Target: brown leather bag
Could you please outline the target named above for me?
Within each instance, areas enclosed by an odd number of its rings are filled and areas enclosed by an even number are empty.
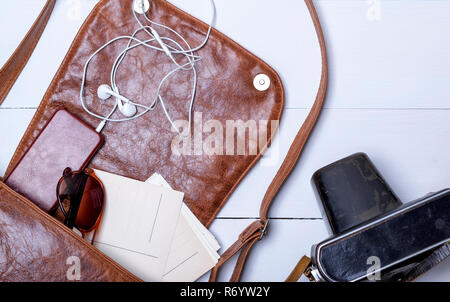
[[[4,282],[52,281],[63,282],[73,280],[81,281],[118,282],[141,281],[103,254],[60,222],[48,215],[31,202],[8,187],[0,181],[0,280]],[[75,276],[78,270],[80,276]],[[78,269],[75,265],[79,265]]]
[[[82,281],[102,281],[127,282],[140,280],[131,274],[55,219],[44,212],[33,203],[10,188],[0,181],[0,281],[68,281],[72,279]],[[3,101],[31,55],[43,31],[55,4],[55,0],[47,2],[42,12],[18,48],[0,71],[0,105]]]
[[[202,223],[209,226],[238,184],[259,159],[266,146],[253,155],[246,150],[244,155],[187,155],[177,156],[172,154],[171,145],[176,136],[166,119],[162,109],[159,105],[156,110],[130,122],[107,124],[102,133],[105,138],[105,144],[92,161],[90,167],[144,181],[156,172],[162,175],[176,190],[185,192],[185,202]],[[276,72],[261,60],[218,31],[214,29],[206,46],[197,53],[204,58],[197,66],[198,82],[194,111],[202,113],[203,121],[217,120],[226,128],[226,121],[276,121],[280,120],[284,103],[284,90],[280,79]],[[6,171],[6,178],[53,114],[59,109],[65,108],[95,128],[101,121],[84,112],[80,102],[80,90],[83,67],[90,55],[112,38],[134,32],[136,25],[131,9],[132,0],[100,0],[82,26],[37,110]],[[144,49],[135,49],[132,54],[133,58],[139,58],[139,64],[133,59],[124,60],[117,75],[122,94],[141,103],[154,97],[159,80],[153,80],[160,72],[154,62],[170,62],[169,58],[163,57],[157,52],[150,52]],[[190,45],[198,45],[203,41],[208,25],[194,18],[166,1],[152,0],[149,12],[151,19],[171,27],[189,39]],[[89,66],[85,94],[86,103],[93,112],[106,116],[112,108],[99,101],[96,93],[98,86],[109,82],[110,69],[120,49],[115,46],[107,47]],[[190,89],[186,89],[186,75],[178,73],[172,76],[164,93],[167,97],[166,106],[174,120],[187,120],[188,101]],[[270,89],[260,92],[253,85],[254,77],[259,74],[267,74],[271,80]],[[271,141],[273,132],[269,127],[267,143]],[[208,135],[202,133],[204,140]]]
[[[205,225],[209,226],[219,211],[241,180],[255,164],[272,139],[274,129],[266,129],[269,136],[266,144],[254,155],[245,150],[245,155],[212,155],[173,156],[170,147],[174,134],[161,126],[166,122],[162,110],[157,110],[132,122],[118,125],[108,125],[103,132],[106,142],[104,146],[91,163],[92,167],[144,181],[155,172],[162,174],[175,189],[186,192],[186,203]],[[194,111],[203,112],[203,120],[219,120],[224,126],[227,120],[277,121],[281,118],[284,102],[284,91],[279,75],[265,63],[216,30],[213,30],[209,43],[198,53],[206,59],[198,66],[199,83]],[[79,100],[82,67],[91,53],[113,37],[133,31],[135,26],[127,0],[101,0],[84,23],[49,88],[14,155],[5,176],[9,174],[51,116],[60,108],[66,108],[94,127],[99,123],[82,110]],[[323,106],[327,82],[327,71],[325,43],[318,18],[311,0],[305,0],[314,22],[322,52],[323,65],[321,82],[318,96],[311,112],[293,143],[286,159],[268,190],[261,207],[261,221],[255,222],[244,231],[237,242],[225,252],[211,275],[211,281],[215,280],[219,267],[243,248],[231,280],[238,281],[245,261],[252,246],[263,237],[267,227],[267,212],[272,200],[295,165]],[[36,44],[54,5],[55,0],[49,0],[42,14],[18,49],[0,72],[0,103],[6,96]],[[151,18],[174,28],[197,44],[201,42],[208,26],[163,0],[153,0],[150,9]],[[149,77],[151,67],[156,55],[146,52],[136,51],[136,56],[143,62],[141,70],[136,70],[136,65],[123,63],[120,80],[124,93],[132,99],[138,99],[143,95],[151,95],[155,88]],[[99,103],[94,95],[97,87],[106,82],[111,59],[117,55],[117,49],[104,50],[97,61],[91,63],[90,74],[86,88],[88,103],[95,112],[106,115],[109,109]],[[262,93],[253,87],[253,78],[260,73],[266,74],[271,80],[271,87]],[[185,111],[175,106],[169,108],[176,119],[188,119],[183,115]],[[183,95],[185,89],[178,89],[173,85],[172,94]],[[175,81],[183,82],[175,76]],[[42,275],[42,280],[46,280],[46,275]],[[139,135],[129,135],[135,132]]]

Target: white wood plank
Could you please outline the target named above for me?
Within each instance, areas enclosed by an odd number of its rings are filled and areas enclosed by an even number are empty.
[[[417,111],[392,110],[325,110],[323,115],[299,163],[276,199],[269,215],[274,217],[321,218],[321,214],[310,184],[310,178],[316,170],[334,161],[359,151],[367,152],[394,190],[405,203],[420,197],[429,192],[439,190],[448,186],[450,178],[447,172],[450,167],[450,160],[447,154],[450,134],[450,128],[447,121],[450,117],[450,111],[421,110]],[[306,110],[292,110],[287,110],[282,122],[280,132],[274,143],[274,161],[269,155],[255,166],[233,194],[220,213],[218,217],[258,217],[260,201],[285,156],[292,141],[306,114]],[[3,129],[10,129],[1,133],[0,140],[3,144],[0,160],[0,174],[3,174],[12,155],[35,110],[15,110],[1,109],[0,114],[0,124]]]
[[[0,109],[0,176],[3,176],[16,148],[20,141],[26,129],[34,114],[35,110],[31,109]]]
[[[19,3],[16,1],[3,1],[6,3],[2,3],[2,8],[0,11],[0,19],[4,21],[6,25],[8,21],[13,21],[14,23],[10,30],[2,29],[2,45],[0,53],[0,67],[4,64],[17,46],[18,46],[25,35],[30,28],[46,1],[44,0],[24,0]],[[20,22],[14,22],[14,19],[18,19],[20,15]]]
[[[57,1],[52,15],[39,43],[24,70],[13,87],[2,107],[16,108],[21,107],[37,107],[42,99],[56,72],[63,60],[79,28],[97,1],[93,0],[74,1],[70,0],[65,0],[61,1]],[[27,0],[23,3],[20,1],[3,1],[0,17],[4,24],[9,24],[8,28],[1,30],[2,40],[5,35],[6,46],[0,48],[0,66],[4,63],[18,45],[31,25],[42,8],[46,1]],[[23,22],[20,10],[24,4],[27,21]]]
[[[450,40],[443,35],[442,29],[450,27],[450,1],[431,0],[393,1],[386,0],[376,1],[345,1],[323,0],[316,3],[325,29],[327,41],[330,51],[330,93],[327,106],[333,108],[441,108],[450,108],[450,91],[448,84],[450,77]],[[373,3],[379,3],[379,20],[372,21],[368,14],[377,9]]]
[[[446,188],[450,182],[450,159],[448,155],[450,140],[450,127],[448,123],[450,116],[450,110],[344,110],[330,109],[325,110],[313,134],[299,163],[277,197],[270,212],[271,217],[283,217],[316,218],[321,216],[310,182],[311,177],[315,171],[335,161],[357,152],[366,152],[403,202],[410,202],[428,193]],[[282,122],[279,134],[273,145],[279,150],[275,152],[277,160],[267,165],[261,162],[252,170],[233,194],[219,215],[221,217],[258,217],[260,203],[265,192],[286,154],[291,143],[306,115],[306,110],[287,110]]]
[[[450,90],[448,84],[450,77],[450,41],[441,30],[450,26],[450,1],[419,0],[399,1],[380,0],[375,2],[380,4],[380,20],[373,20],[370,13],[377,9],[368,1],[340,0],[316,0],[315,3],[327,41],[330,72],[330,87],[326,107],[331,108],[450,108]],[[218,16],[217,21],[217,28],[265,60],[277,70],[282,78],[286,88],[288,108],[305,108],[310,107],[314,99],[320,75],[320,54],[312,22],[303,1],[280,0],[275,3],[271,0],[216,0]],[[171,0],[175,4],[187,11],[205,20],[209,20],[208,0],[197,1]]]
[[[438,29],[450,27],[450,1],[381,1],[381,18],[378,22],[366,17],[371,8],[366,1],[324,0],[316,2],[328,43],[330,67],[330,88],[326,107],[331,108],[450,108],[450,91],[447,84],[450,79],[450,40],[443,37]],[[217,27],[239,43],[264,59],[278,71],[282,78],[286,88],[288,108],[306,108],[311,106],[317,89],[320,73],[320,55],[312,23],[303,1],[279,0],[275,6],[272,0],[217,0]],[[4,106],[11,107],[33,107],[37,106],[70,45],[80,25],[96,2],[92,0],[74,1],[58,1],[49,25],[32,58]],[[4,62],[14,49],[18,42],[17,36],[23,34],[26,29],[24,22],[16,16],[17,8],[22,5],[10,0],[4,6],[1,17],[15,30],[8,30],[6,34],[8,44],[0,49],[0,62]],[[207,21],[210,13],[207,0],[198,1],[170,0],[175,4]],[[27,25],[40,8],[40,4],[27,5]],[[80,18],[71,17],[79,7]]]

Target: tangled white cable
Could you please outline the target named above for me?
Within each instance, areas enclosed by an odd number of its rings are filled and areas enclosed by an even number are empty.
[[[216,18],[216,10],[214,0],[210,0],[212,8],[212,18],[204,40],[199,46],[192,48],[184,37],[172,28],[152,21],[146,14],[146,8],[143,0],[134,0],[133,4],[131,8],[134,16],[139,26],[131,36],[119,36],[107,42],[93,53],[85,63],[80,91],[80,101],[83,108],[90,115],[103,120],[97,128],[97,132],[101,132],[107,122],[124,122],[136,119],[155,109],[159,101],[168,121],[177,133],[181,134],[167,111],[161,92],[162,86],[172,75],[181,70],[187,71],[191,70],[193,74],[193,80],[192,89],[189,107],[189,127],[185,134],[190,134],[192,119],[192,113],[196,94],[197,82],[197,73],[195,64],[203,58],[193,53],[204,47],[208,41]],[[121,95],[116,80],[118,70],[121,64],[129,52],[138,47],[144,47],[150,50],[162,52],[168,56],[176,67],[171,71],[165,75],[159,84],[154,98],[149,106],[135,102]],[[128,40],[128,44],[118,55],[113,63],[110,78],[110,85],[104,84],[98,87],[98,97],[104,101],[113,96],[116,101],[114,107],[106,117],[93,112],[87,108],[84,98],[84,90],[86,83],[86,78],[89,64],[99,53],[112,44],[122,40]],[[181,40],[184,46],[173,39],[162,36],[155,30],[153,26],[159,27],[172,33]],[[139,19],[135,10],[136,2],[137,2],[148,25],[144,25]],[[120,119],[112,119],[111,117],[118,108],[125,117]],[[141,40],[136,37],[141,31],[149,36],[147,40]],[[180,63],[175,59],[176,55],[185,57],[185,63]],[[137,108],[144,109],[138,113]]]

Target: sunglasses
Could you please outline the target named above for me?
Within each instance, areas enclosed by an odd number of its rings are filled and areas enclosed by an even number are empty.
[[[96,231],[99,227],[103,211],[105,200],[105,191],[102,183],[90,168],[82,171],[73,171],[69,168],[65,168],[62,178],[59,181],[57,187],[57,195],[59,207],[65,218],[64,224],[72,229],[75,228],[82,233],[84,239],[88,233],[95,231],[91,241],[94,241]]]

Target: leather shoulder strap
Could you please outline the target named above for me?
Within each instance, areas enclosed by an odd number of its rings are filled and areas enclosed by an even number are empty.
[[[19,76],[32,54],[47,24],[54,7],[56,0],[48,0],[40,14],[27,34],[13,54],[1,69],[0,72],[0,106]]]
[[[261,240],[266,232],[269,221],[267,216],[271,203],[294,168],[314,127],[322,110],[326,94],[328,79],[328,71],[326,45],[320,22],[312,0],[304,0],[312,18],[320,46],[322,61],[322,71],[319,89],[313,106],[309,114],[293,142],[284,161],[266,192],[261,204],[260,213],[260,220],[253,223],[240,235],[238,240],[229,248],[223,253],[216,266],[212,271],[210,277],[210,281],[213,282],[217,280],[218,271],[223,264],[240,251],[238,259],[230,281],[235,282],[239,281],[245,262],[250,251],[257,241]]]
[[[308,268],[311,262],[311,260],[309,257],[305,256],[303,256],[297,264],[293,271],[290,274],[285,281],[286,282],[297,282],[305,272]]]

